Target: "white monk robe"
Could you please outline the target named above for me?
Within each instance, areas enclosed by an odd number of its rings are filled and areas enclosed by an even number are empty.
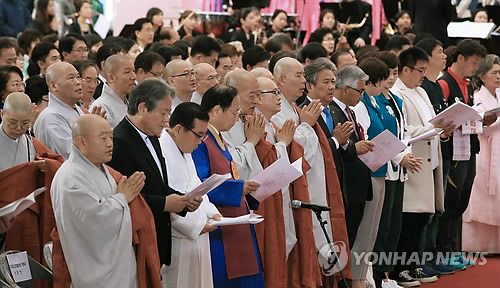
[[[295,245],[297,241],[295,228],[292,209],[291,206],[291,201],[289,189],[289,184],[282,188],[283,209],[285,229],[286,245],[286,253],[287,257]],[[266,140],[275,146],[278,155],[278,159],[284,157],[289,158],[287,150],[287,146],[282,142],[276,142],[275,133],[275,129],[271,122],[265,119]]]
[[[84,114],[80,107],[76,105],[72,107],[64,103],[51,93],[49,91],[49,100],[47,108],[42,111],[36,121],[33,128],[35,135],[35,137],[48,147],[51,151],[60,155],[66,160],[68,159],[71,152],[72,140],[72,125],[78,118]]]
[[[288,103],[285,97],[281,94],[281,111],[274,115],[271,119],[277,126],[282,127],[285,121],[289,119],[294,120],[297,127],[293,139],[303,146],[305,159],[312,168],[306,173],[310,198],[311,203],[327,206],[327,201],[324,159],[318,138],[314,129],[308,123],[300,123],[299,115],[294,107]],[[327,244],[320,225],[315,215],[312,215],[313,229],[316,247],[318,251]],[[329,212],[325,210],[322,214],[322,219],[328,223],[326,226],[330,239],[332,239],[332,234],[331,229]],[[325,253],[329,250],[324,249]]]
[[[173,213],[170,214],[172,229],[172,259],[171,266],[162,266],[162,277],[166,282],[163,287],[174,288],[189,288],[193,287],[206,288],[213,288],[209,233],[200,234],[206,223],[213,215],[220,214],[216,207],[210,202],[207,195],[204,195],[202,204],[196,211],[188,213],[183,217]],[[198,186],[202,183],[197,175],[195,166],[190,153],[181,153],[171,136],[164,130],[159,140],[162,152],[166,163],[169,187],[181,192],[189,192]]]
[[[100,106],[104,110],[106,111],[106,120],[113,130],[118,124],[127,114],[127,107],[128,101],[127,99],[123,100],[121,98],[108,84],[104,83],[102,93],[100,97],[92,103],[90,109],[96,106]]]
[[[236,165],[240,175],[240,179],[249,180],[262,171],[263,169],[253,144],[249,142],[246,142],[246,138],[244,128],[244,124],[240,118],[229,131],[221,132],[223,138]]]
[[[88,160],[76,147],[72,146],[71,156],[58,170],[53,180],[50,193],[57,227],[63,252],[72,279],[72,287],[77,288],[83,287],[104,288],[112,287],[137,288],[136,265],[135,255],[132,244],[132,226],[130,210],[125,195],[116,192],[116,182],[103,165],[100,170]]]
[[[0,172],[6,170],[23,163],[34,161],[36,152],[31,139],[25,134],[15,140],[6,135],[3,129],[3,125],[7,123],[4,122],[0,124]]]

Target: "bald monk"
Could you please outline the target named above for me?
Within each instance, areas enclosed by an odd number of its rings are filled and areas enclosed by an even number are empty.
[[[31,137],[25,134],[31,123],[33,109],[30,98],[25,94],[18,91],[7,96],[3,109],[0,113],[3,121],[0,125],[0,172],[26,162],[35,162],[43,172],[45,164],[44,160],[39,159],[35,157],[36,153]]]
[[[196,89],[196,81],[194,69],[186,61],[177,59],[171,61],[165,66],[165,70],[163,75],[163,79],[171,86],[176,89],[176,93],[172,100],[172,113],[178,104],[185,102],[190,102],[193,93]]]
[[[54,178],[50,192],[58,232],[63,252],[71,277],[73,287],[113,287],[138,288],[137,277],[136,260],[132,243],[132,221],[128,203],[135,199],[144,185],[145,177],[143,172],[136,172],[128,178],[123,176],[117,185],[108,169],[103,164],[111,160],[113,148],[112,130],[107,122],[102,118],[96,115],[84,115],[76,120],[72,129],[72,148],[71,155],[58,170]]]
[[[199,104],[201,104],[202,97],[207,90],[212,87],[219,83],[220,77],[216,70],[212,65],[205,63],[201,63],[193,66],[196,78],[196,91],[193,92],[192,97],[190,101]]]
[[[60,155],[66,160],[68,159],[71,151],[71,127],[78,117],[86,113],[80,107],[76,105],[82,97],[82,88],[80,75],[73,65],[65,62],[51,64],[47,70],[46,75],[46,79],[49,90],[49,102],[47,108],[42,111],[35,122],[33,130],[36,138],[48,147],[51,151]],[[91,113],[105,117],[105,111],[101,112],[101,107],[93,106]]]
[[[331,150],[326,137],[320,126],[316,123],[321,111],[321,105],[319,100],[314,100],[300,111],[294,103],[304,92],[305,85],[304,70],[302,64],[295,59],[288,57],[284,57],[277,62],[274,71],[274,80],[281,93],[281,111],[271,118],[281,128],[287,120],[292,119],[297,126],[294,139],[304,147],[304,158],[312,168],[306,173],[311,203],[332,207],[330,213],[325,211],[321,213],[323,220],[327,222],[326,229],[333,242],[341,241],[347,244],[348,240],[345,219],[345,214],[340,186]],[[318,260],[323,263],[330,258],[331,253],[318,221],[314,218],[312,222],[316,249],[321,252],[318,258],[324,257]],[[352,277],[351,272],[348,268],[343,270],[347,278]]]
[[[101,106],[107,113],[107,120],[112,129],[116,127],[121,120],[127,115],[127,107],[128,101],[127,97],[136,86],[136,78],[134,65],[126,55],[117,54],[111,56],[106,59],[104,69],[105,76],[107,80],[104,84],[101,96],[92,104],[91,109],[94,107]]]
[[[256,78],[262,77],[267,78],[271,80],[274,80],[274,78],[272,74],[268,69],[262,67],[258,67],[253,69],[250,71]]]

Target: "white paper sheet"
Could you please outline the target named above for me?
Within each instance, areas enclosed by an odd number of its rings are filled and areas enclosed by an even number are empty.
[[[295,180],[303,175],[302,168],[302,158],[300,158],[290,165],[289,160],[287,157],[282,157],[257,175],[251,180],[260,184],[259,188],[250,195],[260,202],[264,200]]]
[[[209,224],[216,226],[228,226],[232,225],[249,224],[256,224],[261,222],[265,219],[262,216],[257,214],[253,213],[249,214],[237,217],[224,217],[219,221],[217,221],[213,219],[209,220]]]
[[[452,121],[455,127],[459,127],[467,121],[469,120],[473,121],[477,121],[482,119],[481,115],[472,107],[465,104],[458,101],[440,113],[435,117],[428,121],[433,124],[438,122],[442,119],[446,123]]]
[[[96,22],[93,27],[94,27],[95,32],[100,35],[102,39],[105,39],[110,28],[110,24],[107,20],[103,14],[99,14],[99,17],[98,17]]]
[[[494,23],[479,23],[467,21],[463,22],[453,22],[449,23],[447,29],[448,37],[453,38],[475,38],[486,39],[494,30],[496,26]]]
[[[42,187],[35,190],[27,196],[23,198],[17,200],[1,208],[0,209],[0,216],[16,216],[29,207],[35,203],[35,197],[37,196],[46,190],[46,187]]]
[[[228,173],[223,175],[215,174],[212,175],[201,184],[190,192],[186,193],[187,196],[191,198],[201,197],[206,194],[208,193],[220,185],[227,180],[231,178],[231,174]]]
[[[420,135],[415,137],[408,140],[402,140],[402,142],[408,146],[417,141],[429,139],[435,136],[440,135],[443,131],[443,130],[439,128],[435,128],[431,130]]]
[[[387,129],[369,141],[374,144],[374,151],[358,156],[358,157],[370,170],[374,172],[396,156],[397,154],[406,149],[407,145],[402,142]]]
[[[23,252],[8,254],[6,256],[10,271],[13,278],[16,283],[25,281],[33,279],[32,278],[27,252],[23,250]]]

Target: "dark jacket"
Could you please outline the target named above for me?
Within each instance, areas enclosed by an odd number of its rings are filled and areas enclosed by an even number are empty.
[[[113,129],[113,159],[107,164],[122,174],[128,177],[137,171],[143,171],[146,176],[145,184],[141,192],[152,212],[155,220],[158,248],[161,264],[169,265],[171,260],[171,232],[170,213],[164,211],[166,196],[174,193],[183,195],[168,186],[168,182],[167,171],[164,158],[162,155],[158,137],[149,135],[149,139],[154,147],[161,165],[162,170],[161,174],[152,155],[140,135],[126,117]]]
[[[24,31],[28,29],[31,25],[32,20],[28,10],[23,0],[0,0],[0,36],[4,36],[17,37],[17,34]]]

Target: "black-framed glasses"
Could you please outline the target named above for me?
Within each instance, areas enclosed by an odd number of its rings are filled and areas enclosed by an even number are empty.
[[[261,94],[265,94],[269,93],[274,94],[279,96],[281,93],[281,91],[277,88],[273,90],[268,90],[260,91]]]
[[[7,121],[7,124],[8,128],[13,130],[18,128],[20,125],[21,130],[27,130],[29,127],[31,123],[31,121],[24,122],[14,121]]]
[[[172,77],[183,77],[183,76],[187,78],[191,77],[195,77],[195,73],[194,70],[193,70],[179,74],[171,76]]]
[[[365,91],[365,89],[360,89],[354,88],[350,86],[345,86],[357,92],[362,95]]]
[[[208,134],[205,134],[201,135],[189,128],[185,128],[187,129],[199,138],[200,138],[202,142],[203,141],[208,137]]]
[[[421,73],[421,74],[425,74],[426,70],[426,68],[422,69],[416,68],[417,67],[407,66],[408,67],[413,70],[415,70]]]
[[[157,78],[161,78],[163,77],[163,73],[162,72],[158,73],[155,73],[149,70],[145,71],[151,74],[155,77]]]

